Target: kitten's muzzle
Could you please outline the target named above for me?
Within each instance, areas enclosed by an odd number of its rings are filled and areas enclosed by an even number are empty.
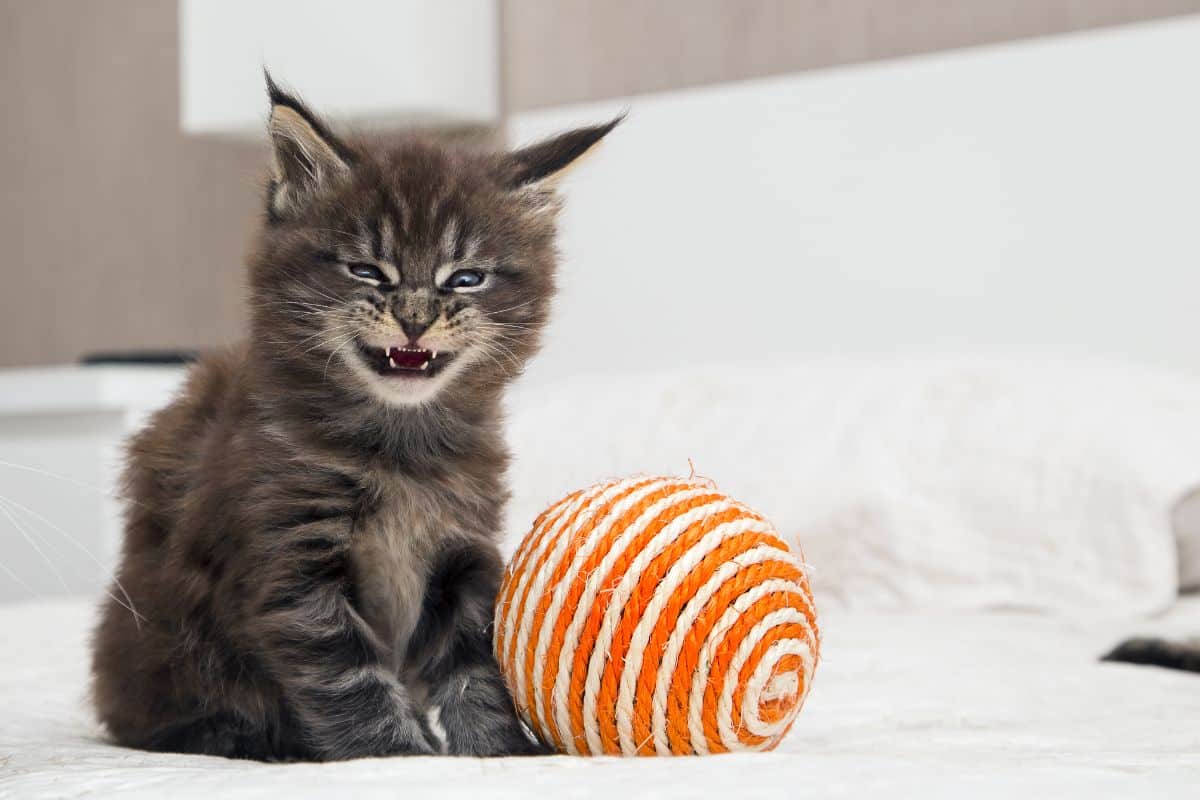
[[[452,353],[411,346],[374,347],[363,343],[358,343],[359,354],[370,368],[381,376],[416,377],[432,377],[440,372],[455,357]]]

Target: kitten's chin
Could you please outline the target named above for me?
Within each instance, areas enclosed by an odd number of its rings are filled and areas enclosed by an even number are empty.
[[[349,353],[342,358],[355,376],[375,399],[389,406],[408,407],[420,406],[435,401],[437,397],[455,378],[470,360],[471,354],[468,350],[457,354],[434,371],[379,371],[376,365],[371,365],[358,353]]]

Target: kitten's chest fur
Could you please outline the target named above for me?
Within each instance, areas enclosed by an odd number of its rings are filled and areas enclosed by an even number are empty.
[[[393,669],[402,671],[409,643],[420,618],[431,572],[448,542],[472,535],[463,522],[461,510],[467,500],[445,485],[398,475],[375,476],[380,489],[378,500],[366,508],[355,526],[350,550],[357,604],[361,613],[391,653]]]

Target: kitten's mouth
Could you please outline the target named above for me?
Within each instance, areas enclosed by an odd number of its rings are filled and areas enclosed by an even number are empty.
[[[388,348],[374,347],[359,343],[358,348],[361,358],[380,376],[424,378],[432,377],[441,371],[454,357],[453,353],[412,347],[392,347]]]

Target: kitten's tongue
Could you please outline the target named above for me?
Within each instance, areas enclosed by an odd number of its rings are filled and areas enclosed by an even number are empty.
[[[399,348],[393,347],[388,352],[390,362],[389,366],[401,369],[422,370],[426,368],[433,356],[432,352],[424,349],[410,348]]]

